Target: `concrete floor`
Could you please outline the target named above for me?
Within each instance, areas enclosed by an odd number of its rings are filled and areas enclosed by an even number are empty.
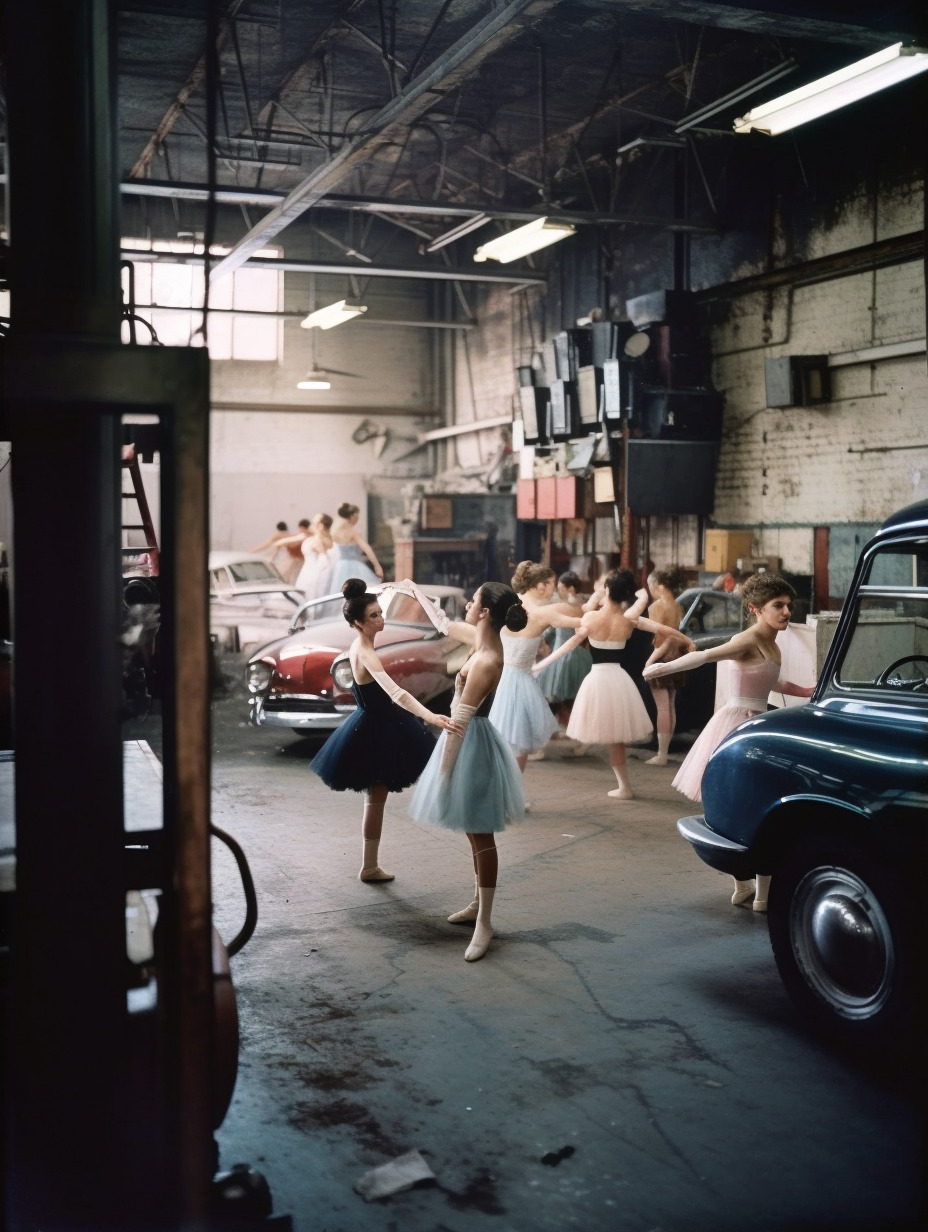
[[[255,936],[233,962],[243,1042],[235,1097],[219,1136],[223,1167],[243,1160],[264,1171],[278,1212],[292,1215],[296,1232],[464,1232],[491,1227],[502,1232],[684,1232],[699,1229],[899,1228],[916,1226],[920,1211],[921,1119],[916,1092],[904,1072],[874,1070],[810,1039],[779,982],[763,916],[729,906],[727,880],[701,864],[674,828],[688,804],[669,785],[675,769],[644,766],[645,750],[630,750],[634,803],[609,800],[612,773],[598,756],[532,761],[526,771],[532,814],[502,837],[495,942],[482,962],[463,962],[470,929],[445,923],[445,915],[469,902],[473,883],[466,839],[409,820],[404,796],[390,798],[381,855],[397,880],[384,886],[359,883],[361,798],[329,791],[307,768],[314,745],[289,734],[248,728],[243,694],[237,684],[214,705],[214,819],[243,843],[256,881],[260,916]],[[435,1183],[368,1204],[352,1190],[362,1173],[416,1147],[438,1178]],[[244,909],[232,860],[214,843],[215,919],[226,937],[237,931]]]

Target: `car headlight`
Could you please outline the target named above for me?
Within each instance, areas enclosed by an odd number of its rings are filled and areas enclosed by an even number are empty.
[[[343,659],[333,666],[332,677],[336,685],[344,691],[350,691],[354,680],[349,660]]]
[[[248,664],[245,673],[246,686],[251,693],[258,693],[265,692],[269,687],[273,673],[273,669],[271,665],[263,661],[257,661]]]

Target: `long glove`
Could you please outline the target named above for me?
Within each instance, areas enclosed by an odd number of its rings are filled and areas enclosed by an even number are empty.
[[[642,675],[645,680],[649,680],[658,677],[672,674],[701,666],[710,660],[706,651],[692,651],[668,663],[658,662],[644,668]]]
[[[447,634],[451,623],[450,619],[432,599],[427,595],[410,579],[404,579],[391,585],[393,590],[417,599],[420,603],[433,626],[442,634]]]
[[[451,717],[455,724],[462,729],[462,735],[458,736],[449,731],[444,734],[444,747],[441,764],[441,774],[447,777],[451,774],[462,746],[467,727],[476,713],[477,707],[455,700],[451,710]]]

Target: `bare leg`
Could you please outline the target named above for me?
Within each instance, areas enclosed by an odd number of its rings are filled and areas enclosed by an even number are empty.
[[[472,922],[477,919],[479,908],[479,873],[476,852],[473,835],[467,835],[471,844],[475,878],[474,897],[471,903],[464,908],[447,916],[448,922],[456,924]]]
[[[620,743],[609,746],[610,762],[616,776],[618,787],[606,793],[609,797],[617,799],[629,799],[633,797],[627,770],[625,745]]]
[[[478,907],[473,938],[465,953],[466,961],[472,962],[484,957],[493,935],[493,930],[490,923],[492,907],[498,876],[498,856],[494,834],[476,834],[468,833],[468,837],[473,851],[478,885]]]
[[[658,753],[653,757],[647,760],[645,764],[649,764],[662,766],[667,765],[669,745],[675,726],[675,689],[660,689],[652,688],[652,694],[657,710],[657,725]]]
[[[382,784],[374,784],[368,791],[365,803],[362,825],[362,840],[363,850],[362,867],[358,876],[361,881],[382,882],[394,879],[394,875],[383,870],[378,864],[378,855],[382,829],[385,802],[388,794],[388,788]]]

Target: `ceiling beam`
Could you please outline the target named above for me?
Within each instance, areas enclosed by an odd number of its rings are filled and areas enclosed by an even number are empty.
[[[470,217],[481,214],[496,220],[526,222],[543,215],[553,220],[578,225],[615,225],[652,227],[714,235],[716,228],[658,216],[586,211],[574,211],[549,207],[513,207],[470,204],[329,193],[314,203],[313,208],[322,208],[436,218]],[[120,188],[124,195],[170,198],[206,202],[209,190],[203,185],[144,180],[124,182]],[[221,204],[274,206],[286,200],[285,194],[250,188],[222,187],[217,190],[216,198]]]
[[[801,6],[814,11],[808,15],[801,11],[782,11],[799,7],[788,3],[771,8],[770,2],[753,4],[740,0],[581,0],[584,7],[605,10],[615,14],[659,19],[741,31],[757,36],[797,38],[876,49],[900,41],[907,41],[917,36],[915,26],[904,29],[876,28],[862,24],[841,13],[842,5],[836,5],[834,18],[821,16],[822,5]],[[896,14],[902,16],[897,5]]]
[[[429,109],[440,95],[455,88],[475,72],[486,59],[523,33],[528,24],[548,14],[559,0],[511,0],[504,8],[495,11],[478,23],[363,125],[355,136],[348,140],[328,162],[309,175],[236,244],[232,251],[213,268],[210,278],[219,278],[246,262],[255,252],[323,197],[353,169]]]
[[[517,270],[507,271],[477,267],[472,270],[462,270],[439,265],[429,266],[360,265],[326,261],[260,257],[248,257],[248,267],[270,269],[288,272],[329,274],[342,276],[363,274],[364,278],[377,277],[417,280],[450,281],[515,285],[546,284],[546,275],[536,270]],[[168,252],[126,248],[121,254],[122,261],[173,264],[203,265],[203,255],[190,252]]]

